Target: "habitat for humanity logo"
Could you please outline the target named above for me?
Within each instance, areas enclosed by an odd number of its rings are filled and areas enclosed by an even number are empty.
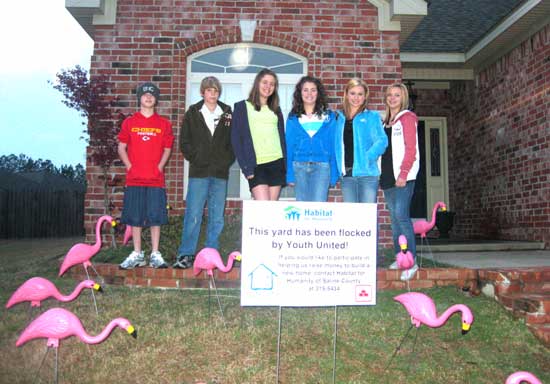
[[[290,220],[296,220],[296,221],[300,220],[301,212],[302,211],[298,208],[293,206],[289,206],[284,210],[285,214],[285,219]]]

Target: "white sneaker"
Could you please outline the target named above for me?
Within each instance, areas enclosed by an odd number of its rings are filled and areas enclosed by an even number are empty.
[[[146,265],[146,262],[144,257],[144,253],[143,251],[139,252],[133,251],[132,252],[119,266],[120,269],[132,269],[136,267],[142,267]]]
[[[397,261],[394,261],[388,268],[393,270],[398,269],[398,266]]]
[[[403,281],[406,281],[411,279],[417,271],[419,267],[418,266],[416,263],[410,269],[402,271],[401,278],[399,278]]]
[[[155,268],[167,268],[168,266],[165,262],[160,252],[156,251],[151,253],[150,258],[149,266]]]

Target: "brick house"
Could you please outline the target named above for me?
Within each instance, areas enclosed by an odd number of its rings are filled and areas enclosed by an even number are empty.
[[[176,0],[66,0],[66,7],[95,41],[90,74],[107,74],[113,82],[123,110],[128,113],[135,109],[135,86],[144,81],[158,82],[162,90],[159,113],[170,118],[176,135],[187,107],[199,99],[198,86],[203,76],[212,74],[220,78],[224,87],[222,100],[230,104],[246,97],[257,68],[270,65],[279,75],[283,112],[288,112],[293,86],[301,76],[308,73],[321,78],[329,93],[332,107],[339,107],[343,85],[352,77],[363,77],[370,86],[369,108],[384,111],[383,96],[386,86],[396,81],[408,82],[415,97],[415,111],[420,118],[423,169],[415,197],[413,216],[431,218],[431,206],[442,199],[456,215],[453,237],[544,241],[547,248],[550,244],[550,55],[550,0],[432,0],[304,0],[299,2],[276,0],[267,1],[241,0],[198,1]],[[168,197],[176,215],[183,212],[187,176],[182,155],[175,146],[167,168]],[[93,164],[87,163],[88,190],[85,212],[85,224],[89,234],[96,220],[103,212],[101,170]],[[228,214],[240,210],[242,200],[249,197],[246,184],[236,166],[231,173],[227,208]],[[116,210],[121,207],[124,168],[111,167],[111,197]],[[389,218],[380,192],[380,239],[387,247],[390,236]],[[340,200],[340,191],[333,190],[330,198],[333,202]]]

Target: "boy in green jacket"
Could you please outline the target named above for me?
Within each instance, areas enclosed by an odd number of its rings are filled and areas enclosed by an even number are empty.
[[[174,268],[188,268],[192,267],[199,237],[204,207],[208,205],[208,220],[205,247],[218,249],[219,237],[224,227],[224,215],[229,169],[235,159],[231,144],[230,134],[232,113],[230,107],[218,100],[222,91],[221,84],[217,78],[210,76],[203,79],[200,86],[200,92],[203,100],[191,106],[185,114],[180,133],[180,148],[184,156],[189,162],[189,174],[186,201],[186,209],[183,221],[183,230]]]

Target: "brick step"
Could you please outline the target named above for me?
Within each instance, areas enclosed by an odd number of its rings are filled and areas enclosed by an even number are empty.
[[[522,292],[518,293],[507,293],[498,296],[497,300],[505,307],[513,312],[516,317],[525,317],[528,322],[530,320],[535,323],[541,323],[548,322],[550,325],[550,293],[525,293]]]
[[[542,344],[549,348],[550,348],[550,324],[536,324],[534,325],[528,324],[529,329],[535,336],[538,339],[542,342]]]
[[[532,283],[524,284],[521,288],[521,292],[528,293],[535,293],[550,294],[550,281],[545,281],[547,282]]]

